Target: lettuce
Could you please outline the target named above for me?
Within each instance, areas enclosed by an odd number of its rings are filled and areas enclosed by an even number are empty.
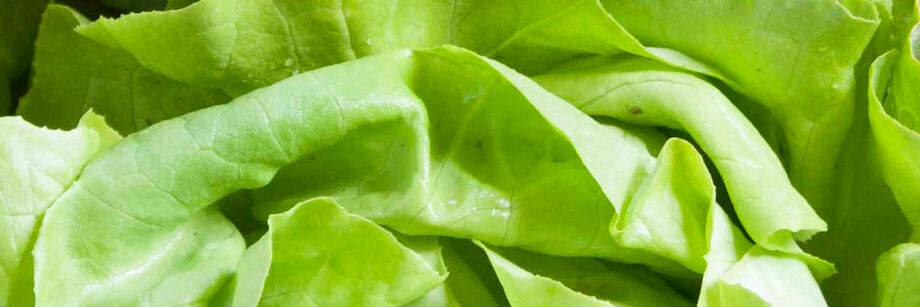
[[[0,18],[13,25],[0,30],[0,112],[9,96],[17,116],[0,117],[0,231],[0,304],[12,306],[140,305],[145,306],[326,306],[330,305],[437,306],[625,305],[632,306],[912,306],[917,304],[920,214],[920,108],[912,89],[919,86],[917,4],[910,0],[686,1],[563,0],[489,1],[476,0],[344,1],[161,0],[58,4],[35,1],[0,5]],[[17,85],[31,59],[28,86]]]
[[[32,54],[32,43],[35,37],[40,17],[47,1],[43,0],[25,0],[23,1],[3,1],[0,5],[0,116],[8,114],[12,111],[13,104],[16,100],[15,89],[15,80],[25,77],[23,75],[27,70]]]
[[[297,205],[286,213],[270,216],[268,233],[250,247],[239,262],[237,280],[233,294],[233,306],[276,305],[399,305],[407,303],[432,289],[444,280],[447,272],[439,272],[429,266],[423,256],[404,246],[386,230],[359,216],[349,214],[329,199],[315,199]]]
[[[90,23],[82,16],[68,7],[52,4],[44,11],[42,24],[38,34],[33,66],[34,75],[31,88],[20,101],[17,113],[35,124],[58,129],[70,129],[88,108],[106,115],[106,122],[119,132],[125,134],[135,132],[159,121],[227,101],[229,97],[218,91],[186,85],[157,74],[141,66],[130,54],[101,45],[74,32],[73,27]],[[82,52],[70,52],[72,48]],[[57,112],[46,112],[52,108]]]
[[[33,261],[31,252],[45,213],[56,198],[72,186],[84,167],[93,157],[106,150],[119,140],[120,136],[106,125],[103,118],[89,111],[79,122],[77,127],[69,131],[50,130],[33,126],[17,117],[0,117],[0,158],[0,169],[4,175],[0,180],[0,197],[3,201],[2,213],[3,219],[0,229],[3,233],[0,243],[0,264],[3,274],[0,278],[0,300],[9,305],[28,305],[32,303],[31,289],[33,285],[32,274]]]
[[[903,243],[889,250],[878,259],[877,274],[881,304],[885,306],[908,306],[920,303],[916,295],[912,295],[920,284],[920,277],[917,273],[920,256],[918,252],[920,235],[920,201],[916,186],[920,181],[920,163],[917,159],[920,155],[920,132],[916,118],[920,102],[912,92],[920,80],[920,63],[916,52],[918,36],[918,8],[915,7],[910,19],[914,25],[909,28],[909,32],[902,38],[897,49],[887,52],[874,61],[870,70],[869,99],[869,121],[872,127],[875,143],[880,153],[882,176],[890,187],[901,210],[914,231],[911,236],[911,243]]]

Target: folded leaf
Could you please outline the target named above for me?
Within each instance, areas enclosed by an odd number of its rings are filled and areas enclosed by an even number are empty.
[[[400,176],[401,181],[380,181],[361,175],[367,183],[356,187],[382,187],[383,193],[361,192],[357,198],[336,197],[348,210],[410,234],[445,235],[477,238],[488,242],[556,254],[594,256],[644,263],[673,274],[689,274],[672,260],[620,247],[605,231],[615,212],[608,197],[618,202],[630,196],[634,179],[621,174],[640,174],[652,160],[643,141],[611,126],[601,125],[509,69],[454,47],[429,51],[393,53],[355,61],[295,77],[251,93],[227,105],[219,105],[153,125],[126,138],[90,164],[75,183],[52,205],[36,247],[36,292],[39,305],[118,304],[138,300],[150,305],[181,304],[205,301],[221,288],[242,250],[242,238],[232,225],[207,207],[235,191],[266,186],[283,166],[296,164],[374,128],[395,126],[395,137],[409,137],[420,145],[393,143],[394,152],[409,152],[410,163],[393,159],[402,172],[421,170],[424,185],[417,191],[416,176]],[[611,171],[605,180],[594,179],[582,159]],[[571,205],[562,207],[552,195],[567,196]],[[357,152],[354,160],[339,158],[340,166],[364,157]],[[170,281],[186,278],[181,291]],[[516,153],[515,160],[507,160],[500,152]],[[526,183],[536,189],[527,190],[514,188]],[[341,184],[339,189],[354,189],[355,185]],[[354,174],[342,172],[343,180]]]
[[[913,0],[897,0],[893,1],[867,1],[862,3],[874,3],[878,10],[881,21],[877,30],[858,63],[855,76],[855,104],[853,122],[836,163],[834,184],[827,189],[834,192],[830,199],[833,205],[821,215],[828,224],[829,231],[817,235],[802,246],[809,252],[833,262],[839,268],[839,273],[822,282],[822,291],[830,306],[873,306],[877,304],[876,259],[888,249],[906,240],[910,234],[910,229],[890,189],[882,178],[881,159],[869,124],[868,107],[868,78],[870,65],[875,58],[899,44],[905,28],[909,26],[904,18],[913,8]]]
[[[213,209],[199,211],[180,224],[163,226],[148,222],[149,218],[136,216],[128,209],[117,207],[101,193],[97,194],[78,180],[49,210],[34,250],[36,306],[116,305],[134,304],[144,306],[183,305],[205,306],[210,298],[231,275],[244,249],[243,239],[230,222]],[[76,240],[56,236],[73,232],[78,236]]]
[[[241,261],[232,306],[311,306],[356,305],[394,306],[407,303],[421,296],[442,282],[446,276],[446,272],[440,272],[426,261],[423,256],[404,246],[391,234],[368,220],[346,212],[332,201],[325,199],[316,199],[299,204],[287,212],[270,217],[268,233],[248,250]]]
[[[6,115],[11,111],[10,107],[17,97],[12,97],[10,90],[12,81],[25,73],[29,69],[28,64],[32,54],[32,49],[41,15],[48,0],[19,0],[15,1],[0,1],[0,116]]]
[[[913,229],[912,242],[920,241],[920,194],[916,191],[920,180],[920,124],[915,120],[920,114],[920,99],[916,98],[915,90],[920,84],[920,61],[917,54],[918,28],[917,24],[918,8],[913,6],[911,20],[914,25],[900,43],[899,49],[890,51],[877,58],[871,66],[869,78],[869,119],[882,166],[882,175],[897,200],[902,212]],[[906,243],[896,246],[879,257],[876,268],[878,284],[878,301],[881,306],[913,306],[920,304],[920,300],[916,294],[920,288],[920,280],[917,276],[920,269],[920,245],[913,243]]]
[[[447,238],[441,238],[441,255],[449,274],[443,285],[431,291],[424,297],[406,306],[509,306],[500,283],[487,257],[481,249],[468,240],[462,240]]]
[[[0,175],[0,217],[0,273],[0,306],[28,306],[34,302],[32,257],[31,251],[38,233],[38,228],[47,209],[77,178],[83,168],[93,157],[106,150],[121,137],[105,124],[103,118],[89,111],[80,121],[75,129],[68,131],[49,130],[30,125],[18,117],[0,117]]]
[[[514,4],[492,4],[476,1],[461,1],[449,5],[437,1],[395,2],[382,9],[376,4],[339,3],[303,4],[285,4],[273,7],[250,1],[233,2],[203,1],[180,11],[126,16],[118,19],[103,19],[80,30],[83,34],[108,45],[124,49],[138,57],[144,65],[173,78],[238,94],[276,81],[295,73],[399,47],[430,46],[449,42],[481,52],[525,73],[540,72],[564,60],[588,54],[616,54],[625,51],[717,77],[739,91],[764,103],[781,121],[785,139],[794,152],[781,154],[792,164],[793,182],[821,205],[827,203],[824,192],[830,183],[830,167],[839,147],[845,135],[852,104],[850,76],[859,54],[854,47],[834,56],[834,66],[810,62],[805,67],[822,66],[803,75],[802,84],[787,92],[778,82],[788,82],[783,76],[798,66],[789,60],[768,68],[764,73],[749,73],[762,68],[751,66],[779,56],[785,61],[789,48],[819,54],[821,48],[797,43],[800,34],[786,27],[768,28],[751,36],[772,35],[792,42],[772,46],[762,58],[739,62],[724,53],[701,51],[696,43],[658,33],[637,25],[636,31],[655,46],[666,46],[674,49],[646,48],[633,38],[594,0],[557,2],[531,1],[523,11]],[[728,172],[734,197],[753,202],[740,211],[763,211],[773,205],[769,197],[742,191],[737,177],[763,166],[767,170],[749,174],[749,178],[768,173],[781,197],[774,202],[784,204],[781,211],[797,219],[755,219],[744,213],[747,223],[754,224],[751,231],[756,241],[771,249],[780,249],[790,234],[801,241],[827,228],[800,195],[785,182],[789,181],[773,154],[763,151],[765,143],[755,141],[756,150],[745,161],[758,160],[751,166],[720,159],[720,171]],[[783,18],[792,18],[809,10],[832,12],[812,21],[823,42],[846,36],[839,44],[848,47],[866,43],[877,23],[872,7],[843,7],[825,1],[783,9]],[[627,4],[612,2],[604,5],[613,14],[635,24],[639,18],[651,19],[647,3]],[[731,19],[720,22],[732,25],[748,18],[760,18],[764,10],[759,2],[755,7],[726,9]],[[687,15],[682,11],[702,11],[717,4],[700,4],[692,6],[673,5],[659,14]],[[801,99],[813,104],[800,114],[778,114]],[[721,41],[733,31],[707,31],[702,41]],[[378,12],[399,12],[418,17],[396,22],[389,16]],[[175,31],[195,32],[194,39],[167,35]],[[675,25],[695,22],[681,17],[667,17]],[[516,15],[514,23],[495,16]],[[747,136],[755,129],[745,125]],[[762,190],[762,194],[773,195],[772,191]],[[679,113],[676,119],[688,122]],[[708,140],[700,143],[722,144]],[[189,50],[210,50],[203,53]]]
[[[880,158],[883,166],[883,176],[894,194],[903,213],[913,228],[912,241],[920,240],[920,193],[917,188],[920,183],[920,132],[920,123],[914,121],[916,116],[920,116],[920,101],[914,93],[916,88],[920,85],[920,65],[912,49],[914,34],[911,40],[906,40],[900,52],[892,51],[880,57],[873,64],[870,77],[869,94],[869,119],[876,142],[881,154]],[[913,33],[919,33],[915,27]]]
[[[872,36],[879,22],[875,6],[866,1],[811,0],[756,1],[742,2],[730,0],[709,1],[651,0],[631,1],[603,0],[604,7],[632,34],[646,45],[674,49],[710,66],[719,73],[718,77],[734,89],[752,98],[765,107],[780,124],[785,141],[779,153],[789,164],[790,179],[820,213],[829,211],[832,203],[826,198],[833,194],[827,189],[833,178],[834,162],[851,122],[853,106],[854,68],[864,48]],[[664,59],[680,67],[682,62]]]
[[[425,119],[410,117],[410,122],[377,120],[348,134],[334,145],[312,153],[281,169],[269,185],[252,191],[258,217],[284,211],[300,200],[323,196],[332,197],[350,211],[407,234],[420,235],[439,235],[479,239],[494,245],[512,246],[557,255],[593,256],[632,262],[648,263],[676,274],[687,271],[670,261],[646,253],[620,248],[605,230],[615,213],[613,203],[625,203],[654,161],[642,139],[619,128],[600,125],[517,74],[499,65],[451,48],[415,53],[416,68],[409,83],[413,92],[424,103]],[[336,92],[338,102],[365,101],[362,91],[381,92],[375,88],[392,82],[379,80],[386,68],[375,67],[376,75],[363,73],[372,64],[339,66],[334,72],[336,79],[323,83],[323,91]],[[359,81],[355,76],[368,76]]]
[[[374,56],[302,74],[220,105],[161,122],[128,137],[88,166],[79,179],[52,207],[36,248],[38,304],[118,304],[137,300],[149,305],[201,303],[216,295],[225,302],[230,290],[223,285],[239,256],[243,238],[211,205],[238,190],[246,189],[260,215],[286,211],[303,200],[327,196],[354,214],[409,235],[432,235],[472,238],[491,244],[559,256],[595,257],[647,265],[660,272],[691,278],[704,271],[718,285],[738,285],[717,295],[731,299],[754,297],[779,306],[783,304],[756,275],[741,280],[730,272],[752,270],[746,263],[766,263],[781,270],[773,280],[797,279],[804,293],[817,288],[807,264],[820,263],[795,248],[791,253],[745,251],[748,256],[719,263],[711,275],[703,253],[714,254],[711,237],[710,214],[715,211],[714,187],[700,156],[687,142],[669,141],[656,160],[663,136],[647,129],[600,124],[508,67],[453,46],[429,50],[403,51]],[[265,238],[252,247],[237,276],[236,289],[256,289],[270,280],[274,247]],[[637,277],[619,273],[606,277],[599,289],[613,289],[621,280],[632,286],[637,279],[657,290],[635,291],[620,296],[615,292],[575,288],[605,300],[671,300],[670,295],[650,295],[668,287],[646,270]],[[175,291],[175,278],[188,278],[191,290]],[[590,296],[559,290],[564,297],[594,302]],[[607,230],[612,221],[627,232],[615,238]],[[220,257],[203,262],[205,253],[221,249]],[[821,279],[829,273],[816,265],[815,274]],[[557,287],[552,280],[536,279],[544,286]],[[666,210],[659,218],[646,214],[656,210]],[[723,214],[722,228],[734,228]],[[742,254],[737,247],[719,254]],[[561,284],[571,287],[560,268]],[[721,230],[725,233],[737,238],[738,230]],[[577,264],[573,272],[592,271]],[[250,304],[265,295],[250,295]],[[449,277],[444,291],[453,291]],[[273,236],[271,217],[267,239]]]
[[[917,306],[920,302],[920,298],[917,294],[920,290],[920,245],[913,243],[906,243],[897,246],[884,254],[879,259],[877,266],[879,285],[879,305],[885,307],[898,307]]]
[[[143,65],[176,80],[225,90],[237,95],[304,71],[398,48],[435,46],[447,43],[462,46],[495,58],[506,59],[509,65],[525,72],[539,71],[563,60],[591,53],[611,54],[638,48],[638,44],[604,12],[597,0],[537,1],[526,3],[483,1],[476,0],[448,2],[432,0],[368,2],[360,1],[267,2],[246,0],[222,1],[204,0],[177,11],[127,15],[116,19],[102,19],[79,32],[107,45],[124,49],[138,58]]]
[[[551,73],[534,77],[537,82],[590,115],[605,116],[632,123],[686,130],[713,161],[723,179],[736,211],[745,229],[755,241],[770,249],[787,249],[791,234],[801,238],[826,229],[826,225],[791,184],[780,161],[752,124],[732,104],[719,90],[695,76],[677,71],[654,61],[630,56],[622,56],[614,58],[598,58],[571,62]],[[686,173],[678,173],[674,177],[686,179]]]
[[[491,248],[477,241],[478,245],[486,252],[510,302],[514,306],[691,306],[689,302],[671,289],[661,280],[649,272],[637,267],[607,264],[591,259],[565,258],[545,256],[511,249]]]
[[[83,16],[68,7],[51,4],[45,11],[35,48],[36,52],[33,63],[34,71],[31,89],[23,98],[17,113],[33,123],[54,128],[73,128],[84,111],[90,108],[105,116],[107,122],[117,131],[127,134],[137,131],[154,123],[205,107],[228,101],[229,97],[219,92],[183,84],[154,73],[143,67],[128,53],[96,43],[74,32],[73,27],[89,23]]]
[[[793,255],[787,255],[781,252],[772,251],[756,246],[750,250],[736,263],[722,275],[718,285],[718,306],[827,306],[819,288],[806,264]]]
[[[714,186],[702,158],[690,143],[677,139],[671,139],[665,144],[661,152],[655,172],[639,192],[635,202],[631,203],[617,225],[626,226],[619,234],[619,240],[641,242],[647,246],[659,249],[658,253],[678,251],[677,255],[690,255],[691,264],[700,262],[699,255],[705,252],[705,258],[702,286],[698,300],[698,306],[735,306],[748,302],[759,302],[764,306],[826,306],[816,281],[833,274],[833,266],[798,249],[790,237],[788,244],[794,248],[787,252],[771,251],[758,245],[753,246],[735,226],[715,201]]]

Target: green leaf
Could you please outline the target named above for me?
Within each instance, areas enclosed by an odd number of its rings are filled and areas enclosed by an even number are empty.
[[[703,306],[736,306],[749,302],[759,302],[764,306],[826,306],[816,281],[833,274],[833,266],[821,260],[805,254],[788,238],[789,251],[771,251],[759,245],[753,246],[735,226],[715,201],[714,186],[702,158],[688,142],[673,138],[667,142],[661,152],[655,172],[640,191],[636,202],[626,209],[625,230],[620,233],[620,240],[640,240],[648,246],[666,251],[686,249],[695,253],[705,253],[705,267],[698,305]],[[680,231],[687,233],[681,237]]]
[[[906,243],[897,246],[884,254],[879,259],[877,267],[879,282],[879,305],[885,307],[898,307],[917,306],[920,302],[920,296],[915,295],[920,291],[920,244],[912,243]]]
[[[420,297],[443,281],[447,273],[429,264],[424,256],[403,245],[391,234],[384,229],[363,218],[346,212],[329,199],[316,199],[299,204],[286,213],[273,215],[269,219],[269,232],[250,248],[241,260],[233,302],[233,306],[293,306],[364,305],[387,306],[401,305]]]
[[[868,96],[869,120],[876,145],[878,149],[883,177],[893,193],[902,212],[913,230],[911,241],[916,243],[920,238],[920,202],[916,187],[920,182],[920,164],[917,160],[920,154],[920,124],[915,120],[920,113],[920,102],[914,92],[920,82],[920,61],[916,52],[920,29],[917,25],[918,8],[914,5],[910,19],[914,25],[902,38],[898,49],[890,51],[877,58],[870,67]],[[915,294],[920,286],[918,276],[920,244],[912,243],[905,243],[896,246],[879,257],[876,267],[878,286],[878,303],[882,306],[913,306],[920,303]]]
[[[478,239],[494,245],[514,246],[550,254],[604,257],[623,261],[648,263],[675,273],[688,273],[671,261],[642,252],[621,248],[607,233],[607,227],[615,214],[614,205],[627,201],[654,161],[644,140],[616,127],[599,125],[564,102],[506,68],[453,48],[415,52],[416,67],[409,82],[414,95],[424,101],[424,118],[409,112],[407,122],[378,120],[356,129],[334,145],[318,150],[283,168],[268,186],[252,191],[257,217],[283,211],[302,200],[320,196],[332,197],[350,211],[407,234],[418,235],[439,235]],[[324,89],[335,93],[339,102],[364,101],[362,91],[376,92],[390,81],[381,80],[387,69],[377,66],[375,75],[363,74],[365,67],[344,64],[326,72],[348,82],[323,81]],[[559,202],[574,203],[566,207],[556,206]]]
[[[780,124],[788,152],[781,152],[782,158],[788,161],[791,181],[821,214],[830,210],[832,193],[828,187],[832,184],[834,163],[851,122],[853,109],[854,68],[863,50],[875,31],[879,18],[874,6],[866,1],[839,1],[833,0],[783,1],[761,0],[742,2],[730,0],[708,1],[652,0],[630,1],[604,0],[604,6],[625,28],[645,45],[674,49],[715,69],[719,78],[732,88],[752,98],[765,107]],[[668,62],[680,66],[686,65],[664,58]]]
[[[33,44],[42,12],[48,0],[5,0],[0,3],[0,117],[11,111],[10,107],[17,97],[12,97],[10,90],[12,81],[18,78],[28,70],[29,60],[32,56]]]
[[[904,13],[913,10],[913,0],[876,1],[881,21],[879,27],[865,51],[857,66],[855,91],[856,103],[852,125],[837,160],[834,184],[828,188],[834,192],[833,205],[821,215],[829,224],[830,232],[818,234],[804,246],[806,250],[836,264],[840,272],[821,283],[824,294],[830,306],[872,306],[878,304],[875,263],[879,255],[897,244],[905,241],[909,235],[910,229],[882,175],[881,161],[875,139],[870,128],[868,113],[869,97],[868,92],[870,64],[881,54],[899,44],[905,24]]]
[[[394,160],[399,181],[377,181],[361,172],[339,172],[342,180],[360,179],[368,183],[351,198],[328,194],[350,211],[408,234],[441,235],[478,238],[493,243],[564,255],[598,256],[643,263],[674,274],[688,274],[686,269],[670,260],[644,252],[622,248],[605,231],[615,212],[607,197],[619,202],[627,198],[640,177],[615,176],[617,167],[637,175],[654,162],[642,140],[612,126],[603,126],[509,69],[462,50],[448,47],[429,51],[389,53],[300,75],[223,104],[164,121],[125,138],[91,163],[49,211],[36,247],[36,292],[39,305],[116,304],[139,300],[154,305],[202,302],[214,295],[232,270],[244,243],[232,224],[207,207],[235,191],[258,188],[284,179],[278,169],[310,160],[313,155],[373,131],[388,131],[396,138],[405,137],[419,145],[395,143],[394,152],[409,151],[408,162]],[[609,169],[609,178],[595,179],[589,169],[595,167]],[[350,158],[339,157],[339,166],[366,158],[359,150]],[[419,187],[416,176],[404,176],[408,170],[432,179]],[[567,198],[573,205],[560,208],[558,196]],[[506,160],[501,152],[516,153],[516,161]],[[534,190],[514,189],[513,197],[507,192],[526,183]],[[172,280],[187,278],[178,291]],[[309,185],[303,176],[300,189],[320,187]]]
[[[0,304],[7,306],[28,306],[33,304],[34,296],[32,289],[33,263],[31,251],[38,233],[38,228],[46,211],[62,192],[71,186],[90,159],[108,148],[121,137],[108,127],[100,116],[88,112],[74,129],[69,131],[50,130],[32,126],[18,117],[0,117],[0,174],[0,221],[0,287]]]
[[[883,177],[892,190],[902,211],[913,229],[912,241],[920,240],[920,193],[916,187],[920,184],[920,132],[920,123],[915,121],[916,116],[920,116],[920,101],[913,92],[920,84],[920,64],[913,53],[911,38],[900,52],[893,51],[882,56],[874,64],[870,75],[869,108],[869,119],[876,142],[880,152],[880,159],[883,166]],[[917,27],[912,33],[917,33]]]
[[[525,73],[540,71],[564,60],[588,54],[613,54],[628,50],[641,50],[641,46],[608,15],[596,0],[542,0],[525,3],[472,0],[445,1],[429,0],[370,2],[364,1],[277,2],[267,6],[265,2],[240,0],[228,1],[203,0],[178,11],[134,14],[114,19],[104,18],[78,31],[107,45],[123,49],[134,55],[145,66],[176,80],[225,90],[236,95],[267,85],[300,72],[398,48],[430,47],[448,43],[464,47],[498,59]]]
[[[689,302],[671,289],[658,277],[642,268],[604,263],[593,259],[553,257],[505,248],[489,247],[477,241],[478,245],[486,252],[512,306],[690,306]]]
[[[22,100],[17,113],[34,124],[56,128],[73,128],[84,111],[91,108],[105,117],[107,122],[118,131],[127,134],[140,130],[156,122],[209,106],[228,101],[229,97],[219,92],[183,84],[154,73],[143,67],[128,53],[101,45],[74,32],[73,28],[89,22],[82,16],[68,7],[57,5],[49,5],[44,14],[36,45],[36,52],[33,64],[34,70],[31,89]]]
[[[756,242],[772,250],[786,249],[791,236],[801,239],[828,228],[791,184],[780,161],[757,130],[719,90],[701,79],[650,60],[631,56],[620,57],[577,60],[557,68],[551,73],[534,77],[537,82],[590,115],[609,117],[635,124],[673,128],[687,131],[713,161],[723,179],[736,211],[745,229]],[[665,210],[651,210],[654,219],[659,212],[670,212],[678,208],[669,208]],[[686,172],[672,175],[689,181]],[[675,235],[662,235],[667,239]],[[707,201],[700,206],[709,206]]]
[[[814,280],[828,276],[828,264],[801,252],[789,236],[783,252],[751,247],[715,202],[714,186],[702,158],[689,143],[675,139],[664,144],[662,134],[645,128],[599,123],[512,69],[454,46],[435,49],[386,53],[301,74],[243,96],[226,105],[217,105],[156,124],[128,137],[89,165],[74,185],[61,196],[49,212],[36,248],[36,289],[39,304],[71,305],[124,303],[138,300],[150,305],[227,302],[230,287],[224,285],[243,248],[241,234],[211,205],[239,190],[247,190],[258,217],[288,210],[304,200],[327,196],[353,214],[408,235],[472,238],[489,244],[548,254],[511,260],[534,274],[533,284],[558,290],[559,297],[587,302],[618,301],[686,301],[649,271],[621,273],[619,267],[600,260],[571,261],[554,256],[593,257],[645,265],[659,272],[692,279],[704,272],[705,291],[727,301],[754,298],[780,307],[785,304],[769,283],[777,280],[798,287],[806,303],[823,303]],[[236,289],[258,289],[271,280],[274,257],[274,218],[269,218],[269,234],[250,249],[232,286]],[[454,284],[449,277],[443,289],[445,299],[458,287],[490,291],[487,274],[476,268]],[[434,243],[403,239],[404,243],[426,255],[435,268],[441,268]],[[599,265],[611,271],[598,286],[578,287],[583,272],[595,271]],[[511,304],[528,284],[508,284],[506,272],[496,273]],[[542,265],[526,265],[527,259],[558,259],[564,264],[546,266],[552,273],[542,274]],[[175,277],[190,279],[183,290],[173,289]],[[499,295],[477,296],[485,301],[502,302]],[[762,280],[758,269],[778,269]],[[609,228],[613,221],[622,232],[611,236]],[[712,262],[703,255],[731,255]],[[323,244],[323,240],[300,240],[302,244]],[[249,306],[264,294],[247,296]],[[744,278],[733,272],[756,272]],[[404,302],[423,295],[430,286]],[[606,291],[612,289],[630,289],[625,293]]]
[[[448,270],[449,274],[443,285],[419,300],[409,305],[417,306],[510,306],[505,296],[500,283],[487,257],[481,249],[468,240],[462,240],[447,238],[441,238],[441,255]]]
[[[735,264],[722,275],[718,285],[718,293],[717,306],[827,306],[819,288],[808,267],[796,256],[768,250],[760,247],[755,247],[750,250]]]

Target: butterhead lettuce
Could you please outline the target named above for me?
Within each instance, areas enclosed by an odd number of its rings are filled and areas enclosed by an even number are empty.
[[[46,2],[37,0],[0,4],[0,112],[15,111],[0,122],[0,306],[867,306],[916,306],[920,300],[920,241],[920,117],[917,5],[913,0],[680,1],[568,0],[487,1],[483,0],[277,1],[250,0]]]

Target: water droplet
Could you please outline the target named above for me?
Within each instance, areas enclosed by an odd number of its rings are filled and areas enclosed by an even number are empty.
[[[293,66],[294,62],[294,60],[293,58],[289,58],[285,60],[283,64],[285,67],[289,67]]]
[[[365,41],[365,42],[367,45],[371,45],[372,44],[372,40],[369,38],[368,37]]]
[[[509,200],[505,199],[501,199],[497,200],[498,205],[502,208],[511,208],[511,204]]]

